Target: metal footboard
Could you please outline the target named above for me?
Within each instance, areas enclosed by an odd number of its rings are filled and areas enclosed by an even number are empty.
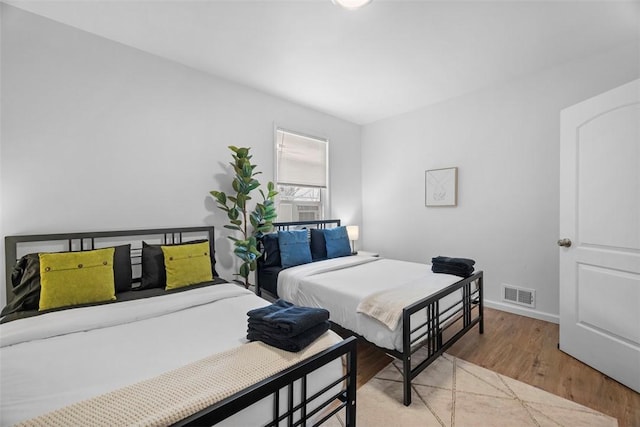
[[[261,425],[272,427],[283,425],[290,426],[319,426],[337,413],[344,410],[346,426],[356,427],[356,398],[357,340],[352,336],[343,341],[301,362],[218,403],[176,423],[175,426],[193,426],[214,425],[259,401],[270,396],[273,398],[272,412]],[[308,374],[329,363],[344,356],[346,361],[343,375],[324,387],[322,390],[310,395],[308,391]],[[286,395],[286,409],[281,411],[281,394]],[[327,397],[321,397],[337,386],[341,389]],[[298,389],[298,399],[294,395],[294,389]],[[294,383],[299,382],[301,387],[294,387]],[[315,408],[310,410],[309,406]]]
[[[403,361],[403,401],[406,406],[411,405],[411,381],[469,330],[479,323],[479,333],[483,334],[483,272],[479,271],[473,275],[458,282],[446,288],[403,309],[403,351],[392,354]],[[447,296],[462,289],[462,300],[440,310],[441,300]],[[412,355],[423,346],[427,352],[426,357],[412,368]],[[415,324],[412,323],[412,316],[421,311],[426,311],[426,321]],[[444,332],[459,325],[462,321],[460,329],[447,339],[443,339]],[[474,307],[477,307],[477,312],[474,316]]]

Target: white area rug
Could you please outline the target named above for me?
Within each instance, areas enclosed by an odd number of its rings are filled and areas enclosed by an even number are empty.
[[[400,361],[393,361],[357,392],[357,421],[359,427],[380,426],[442,426],[451,427],[508,426],[565,427],[584,426],[618,426],[616,419],[547,392],[446,354],[435,361],[413,381],[412,405],[405,407],[402,403],[402,388],[401,365]],[[328,426],[344,425],[343,414],[329,421]]]

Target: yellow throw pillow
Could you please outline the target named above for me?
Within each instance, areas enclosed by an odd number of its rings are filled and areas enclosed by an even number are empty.
[[[172,289],[213,280],[209,247],[209,241],[196,244],[187,244],[181,245],[161,246],[164,257],[166,276],[166,290]]]
[[[114,271],[113,273],[114,247],[96,250],[77,252],[53,253],[45,253],[39,254],[40,265],[41,287],[39,306],[39,311],[60,307],[104,301],[115,300]]]

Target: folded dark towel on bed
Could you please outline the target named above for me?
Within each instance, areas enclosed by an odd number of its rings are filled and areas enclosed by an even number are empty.
[[[255,319],[261,318],[271,313],[275,312],[284,308],[292,307],[294,305],[288,302],[281,299],[279,299],[273,303],[269,305],[248,311],[247,314],[250,318],[257,318]]]
[[[265,316],[262,320],[274,326],[284,334],[288,336],[295,336],[323,322],[329,321],[329,313],[326,309],[318,308],[302,307],[294,306],[277,311]]]
[[[249,328],[247,339],[251,341],[260,341],[272,346],[291,352],[298,352],[305,348],[327,331],[331,325],[328,321],[324,321],[307,330],[300,334],[289,337],[284,337],[278,334],[273,334]]]
[[[471,259],[446,257],[439,256],[432,258],[432,271],[435,273],[442,273],[456,275],[462,277],[467,277],[471,276],[474,270],[475,261]]]
[[[329,319],[329,313],[326,309],[306,307],[300,307],[278,299],[273,305],[258,309],[252,310],[247,313],[249,317],[249,327],[256,327],[265,332],[276,334],[281,337],[290,337],[298,335],[315,326]]]
[[[457,258],[449,257],[440,256],[432,258],[432,263],[439,263],[443,264],[460,266],[471,267],[475,266],[475,260],[464,258]]]
[[[440,266],[432,265],[432,271],[435,273],[439,273],[455,275],[461,277],[465,278],[471,276],[474,270],[473,268],[467,269],[454,268],[445,266]]]
[[[254,330],[271,334],[278,335],[285,338],[297,335],[298,334],[288,334],[284,332],[280,329],[272,324],[261,320],[255,320],[250,318],[248,322],[248,330]],[[316,325],[312,325],[312,327]]]

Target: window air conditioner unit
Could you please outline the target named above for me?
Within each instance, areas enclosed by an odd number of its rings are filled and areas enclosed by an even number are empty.
[[[320,207],[317,205],[297,205],[297,220],[302,221],[311,221],[320,219]]]

